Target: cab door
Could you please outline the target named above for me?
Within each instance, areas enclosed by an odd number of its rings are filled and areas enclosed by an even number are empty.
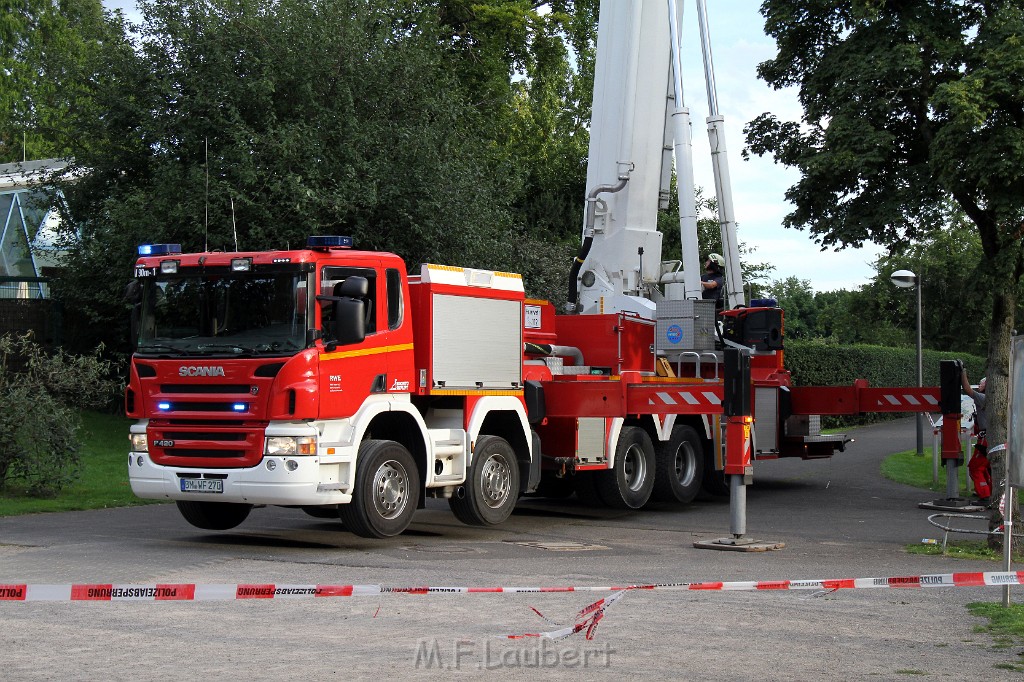
[[[384,278],[380,276],[381,266],[378,260],[361,259],[342,265],[323,265],[319,274],[319,295],[332,298],[345,280],[351,277],[367,278],[368,289],[365,305],[365,339],[360,343],[344,345],[338,343],[333,317],[333,303],[329,300],[319,300],[318,311],[322,340],[319,377],[320,391],[320,418],[336,418],[352,416],[368,396],[387,393],[387,333],[386,314],[383,309],[385,297]]]

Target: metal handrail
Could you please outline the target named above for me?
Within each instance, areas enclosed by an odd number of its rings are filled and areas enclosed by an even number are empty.
[[[948,534],[952,532],[968,534],[991,535],[1004,535],[1002,528],[991,530],[981,530],[954,528],[934,520],[939,517],[948,519],[957,518],[975,520],[983,520],[988,521],[989,517],[986,515],[944,512],[930,515],[927,520],[931,524],[944,531],[942,547],[942,552],[946,551],[948,539]],[[1013,533],[1013,537],[1024,537],[1024,533]]]

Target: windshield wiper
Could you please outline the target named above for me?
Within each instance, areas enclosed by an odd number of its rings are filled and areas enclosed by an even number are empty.
[[[170,351],[173,353],[186,356],[192,354],[189,350],[179,347],[167,344],[159,343],[149,343],[145,345],[141,345],[136,348],[136,353],[158,353]]]
[[[260,353],[257,349],[233,343],[204,343],[202,344],[197,344],[196,348],[200,351],[215,350],[215,349],[224,350],[229,350],[241,354],[245,353],[254,354]]]

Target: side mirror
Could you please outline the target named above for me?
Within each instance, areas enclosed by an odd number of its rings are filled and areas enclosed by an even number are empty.
[[[137,349],[141,323],[141,303],[136,303],[131,307],[130,318],[130,347],[133,352]]]
[[[130,346],[133,352],[137,348],[140,329],[141,311],[141,306],[143,294],[143,288],[141,280],[133,279],[126,285],[123,295],[123,300],[131,306],[130,311]]]
[[[334,320],[336,335],[336,341],[338,345],[348,345],[361,343],[365,339],[366,331],[365,314],[366,304],[363,300],[351,298],[342,298],[334,301]]]

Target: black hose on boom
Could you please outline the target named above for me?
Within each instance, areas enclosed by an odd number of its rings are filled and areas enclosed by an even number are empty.
[[[613,185],[600,185],[596,187],[589,193],[587,198],[586,217],[584,233],[584,239],[579,252],[572,265],[568,282],[566,311],[571,312],[576,312],[579,299],[579,292],[577,282],[580,270],[588,255],[593,245],[595,232],[594,225],[596,221],[596,208],[597,196],[602,193],[615,193],[624,189],[629,179],[628,175],[620,177],[619,181]]]

